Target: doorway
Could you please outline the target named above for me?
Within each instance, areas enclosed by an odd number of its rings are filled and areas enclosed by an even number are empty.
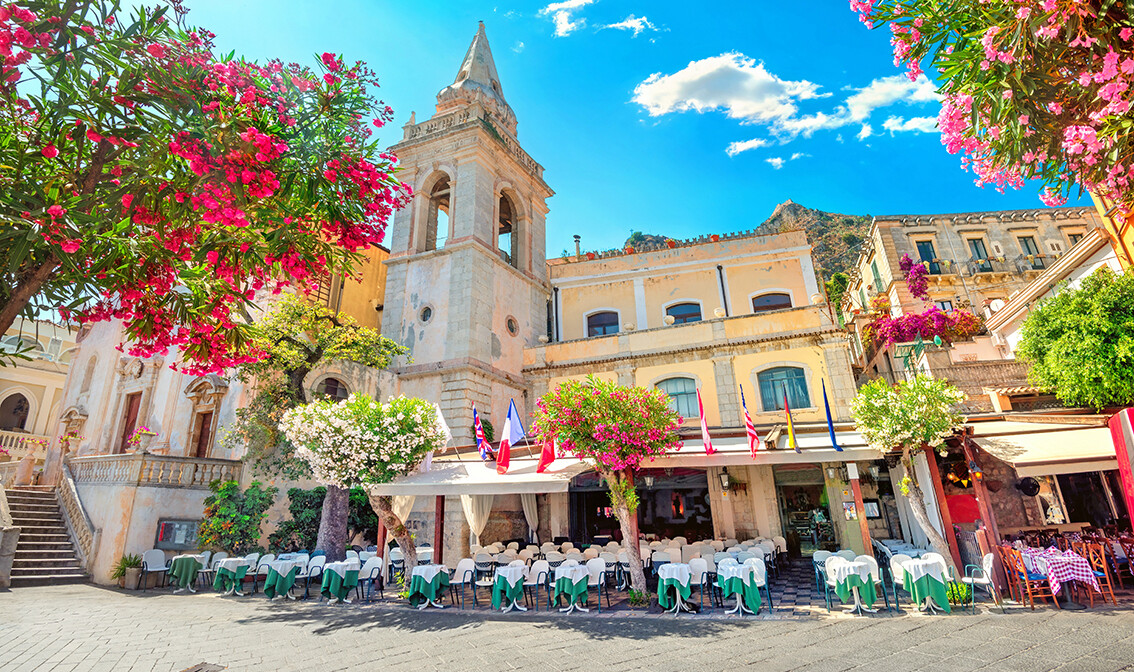
[[[137,423],[140,408],[141,392],[129,394],[126,398],[124,405],[125,406],[120,443],[116,452],[121,453],[125,452],[127,448],[127,441],[133,433]]]
[[[195,449],[195,456],[198,458],[208,458],[212,440],[212,429],[213,411],[205,411],[197,414],[195,433],[196,438]]]
[[[773,472],[782,523],[789,549],[798,546],[800,555],[810,557],[816,550],[833,549],[836,545],[836,541],[822,469],[817,465],[775,465]]]

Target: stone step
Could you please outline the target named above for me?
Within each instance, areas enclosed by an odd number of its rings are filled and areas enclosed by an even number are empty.
[[[12,509],[11,514],[13,518],[36,519],[57,519],[62,520],[62,515],[60,511],[56,510],[24,510]]]
[[[64,572],[55,574],[45,573],[38,573],[17,575],[14,569],[11,579],[11,588],[29,587],[60,584],[83,583],[88,581],[87,574],[80,572]]]
[[[60,514],[60,509],[55,504],[36,504],[14,503],[10,502],[10,509],[13,514],[22,513]]]
[[[20,491],[6,490],[5,495],[10,500],[17,499],[26,501],[47,502],[52,502],[57,501],[55,493],[21,492]]]
[[[22,534],[17,546],[17,552],[25,550],[32,551],[47,551],[52,552],[65,551],[72,554],[76,553],[73,544],[69,541],[54,541],[50,542],[28,541],[24,541]]]
[[[17,560],[22,559],[32,559],[36,558],[53,559],[66,559],[75,557],[74,551],[70,548],[70,544],[66,544],[64,549],[59,547],[43,549],[45,548],[35,549],[25,548],[21,538],[15,551],[14,556]]]
[[[12,570],[14,575],[18,569],[22,574],[33,573],[51,573],[62,570],[67,570],[82,571],[80,561],[76,558],[47,559],[36,557],[28,559],[15,558],[13,561]]]
[[[20,493],[24,492],[41,493],[53,493],[55,489],[53,486],[30,486],[27,485],[23,486],[16,486],[8,490],[11,492],[16,492]]]
[[[21,529],[21,538],[25,535],[62,535],[67,536],[67,531],[65,526],[61,523],[52,525],[39,523],[22,523],[24,524],[14,522],[14,525]]]

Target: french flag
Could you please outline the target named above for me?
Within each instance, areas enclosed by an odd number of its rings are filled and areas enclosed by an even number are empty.
[[[508,470],[510,459],[510,448],[527,437],[513,400],[511,400],[508,412],[504,426],[497,456],[497,474],[505,474]]]

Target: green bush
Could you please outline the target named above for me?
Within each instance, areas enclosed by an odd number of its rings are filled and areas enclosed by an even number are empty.
[[[309,490],[292,488],[288,490],[290,520],[281,521],[278,529],[269,536],[269,549],[275,552],[297,549],[313,549],[316,544],[326,490],[323,485]],[[379,521],[364,490],[360,488],[352,488],[349,494],[348,538],[353,538],[360,534],[366,539],[376,538]]]
[[[117,561],[113,568],[111,576],[112,579],[120,579],[124,577],[127,569],[132,568],[140,568],[142,563],[141,555],[133,554],[125,554]]]
[[[205,499],[204,517],[200,525],[198,536],[200,548],[222,551],[235,555],[244,555],[259,549],[260,529],[266,513],[274,501],[277,491],[275,487],[265,488],[259,481],[253,481],[243,493],[237,481],[218,481],[210,483],[211,495]]]

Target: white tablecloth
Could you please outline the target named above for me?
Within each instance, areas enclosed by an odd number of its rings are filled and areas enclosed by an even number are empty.
[[[589,578],[589,573],[586,567],[582,565],[571,565],[563,564],[556,568],[555,573],[555,580],[566,577],[574,584],[585,578]],[[509,568],[500,568],[504,570]]]
[[[724,580],[735,578],[741,578],[745,584],[752,584],[755,580],[755,567],[751,565],[735,565],[729,564],[718,567],[718,577]]]
[[[504,578],[510,586],[514,586],[516,583],[525,579],[524,571],[526,567],[518,566],[510,566],[498,567],[496,570],[496,576]]]
[[[224,569],[235,573],[240,567],[250,566],[251,564],[244,558],[224,558],[216,563],[216,569]]]
[[[911,577],[914,582],[927,575],[945,584],[942,565],[939,562],[920,559],[912,559],[902,564],[903,569],[910,574]]]
[[[426,582],[431,583],[436,575],[442,571],[447,571],[447,568],[443,565],[428,564],[430,565],[419,565],[413,568],[412,567],[411,576],[421,576]]]
[[[278,559],[267,564],[281,575],[285,576],[290,572],[293,567],[301,571],[306,567],[307,562],[302,559]]]
[[[171,560],[175,561],[181,558],[194,558],[200,565],[204,566],[204,555],[202,554],[199,555],[195,554],[184,554],[176,556]]]
[[[658,574],[659,579],[671,579],[675,580],[682,585],[688,585],[691,577],[691,570],[689,564],[679,563],[670,563],[659,567]]]
[[[853,574],[857,574],[865,582],[871,581],[870,566],[865,562],[859,562],[845,561],[847,562],[835,563],[828,567],[829,576],[836,584],[840,584]]]
[[[324,571],[334,572],[345,580],[347,571],[359,571],[361,566],[357,559],[348,559],[343,561],[328,563],[324,566]]]

